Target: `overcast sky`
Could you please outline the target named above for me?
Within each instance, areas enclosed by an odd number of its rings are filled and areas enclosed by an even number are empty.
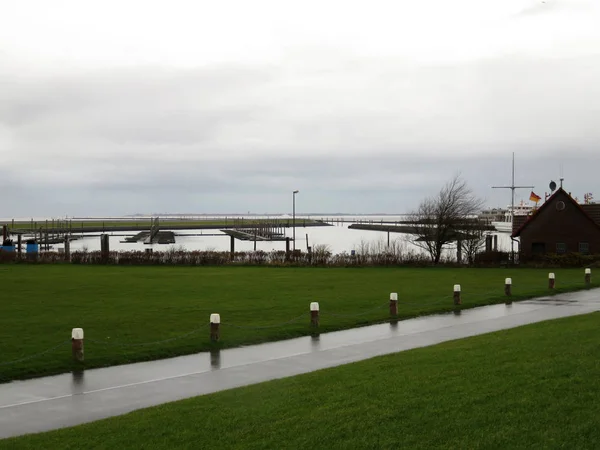
[[[543,196],[550,180],[565,176],[565,188],[581,198],[585,192],[598,192],[600,150],[600,0],[522,0],[266,1],[0,0],[0,176],[2,217],[113,215],[141,213],[290,213],[293,189],[298,189],[297,212],[405,213],[459,171],[491,207],[509,204],[511,191],[491,189],[491,185],[510,185],[512,152],[516,152],[516,181]],[[518,192],[517,199],[529,199],[529,189]]]

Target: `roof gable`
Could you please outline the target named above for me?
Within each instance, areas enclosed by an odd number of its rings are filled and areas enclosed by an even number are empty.
[[[600,203],[592,203],[590,204],[584,204],[580,205],[585,212],[597,223],[600,225]]]
[[[600,224],[593,220],[589,214],[561,187],[546,200],[539,209],[536,210],[517,230],[513,232],[512,237],[517,237],[521,234],[523,230],[539,217],[541,213],[559,201],[564,200],[571,203],[579,213],[588,219],[600,231]]]

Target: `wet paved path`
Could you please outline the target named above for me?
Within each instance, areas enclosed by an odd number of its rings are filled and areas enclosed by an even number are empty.
[[[126,413],[138,409],[190,397],[326,368],[391,353],[556,318],[588,313],[600,310],[600,289],[513,303],[483,307],[462,311],[460,315],[451,313],[401,321],[396,324],[384,324],[324,334],[317,338],[307,337],[222,351],[217,354],[205,353],[150,362],[88,370],[80,374],[66,374],[0,385],[0,438],[66,427]]]

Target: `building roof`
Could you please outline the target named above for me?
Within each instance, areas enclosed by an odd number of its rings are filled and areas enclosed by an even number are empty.
[[[600,225],[600,203],[593,203],[591,204],[582,204],[581,206],[584,211],[597,223]]]
[[[591,208],[584,208],[581,206],[596,206],[594,205],[581,205],[574,200],[561,186],[557,191],[552,194],[542,205],[539,209],[538,209],[515,231],[513,231],[512,237],[518,237],[527,226],[538,217],[541,212],[548,207],[559,193],[563,193],[568,200],[587,218],[600,230],[600,223],[591,216],[586,210],[587,209],[595,215],[597,211],[599,220],[600,220],[600,209],[596,210]]]
[[[513,218],[513,224],[511,232],[513,233],[521,227],[530,217],[530,215],[515,215]]]

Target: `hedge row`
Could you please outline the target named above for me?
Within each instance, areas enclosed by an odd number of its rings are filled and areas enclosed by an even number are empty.
[[[72,252],[70,262],[74,264],[146,265],[182,265],[186,266],[221,265],[259,265],[282,266],[292,265],[299,266],[330,266],[334,267],[355,266],[389,266],[406,265],[425,266],[430,265],[430,259],[423,255],[411,253],[404,254],[396,253],[358,254],[353,255],[348,253],[333,254],[329,252],[314,252],[310,253],[297,251],[291,252],[287,258],[285,251],[273,251],[237,252],[232,256],[230,252],[218,251],[200,251],[169,250],[150,252],[136,251],[110,252],[105,259],[100,251],[78,251]],[[29,259],[25,255],[19,260],[14,254],[10,255],[0,252],[0,261],[5,262],[49,264],[58,263],[67,263],[63,253],[45,252],[39,254],[35,260]]]
[[[358,252],[354,255],[347,253],[334,254],[326,249],[318,249],[310,253],[297,250],[287,257],[285,251],[274,251],[236,252],[233,256],[227,251],[186,251],[182,249],[172,249],[165,251],[146,252],[140,251],[110,252],[105,259],[100,251],[72,251],[70,262],[74,264],[146,265],[180,265],[184,266],[225,265],[314,266],[346,267],[351,266],[407,266],[424,267],[432,265],[426,254],[400,251],[384,252]],[[557,255],[551,254],[541,256],[520,265],[530,267],[600,267],[600,255],[584,255],[575,253]],[[66,263],[64,254],[55,252],[45,252],[38,254],[36,259],[31,259],[25,254],[19,259],[15,253],[0,252],[0,262],[31,263],[45,264]],[[488,252],[477,255],[474,266],[485,267],[493,267],[507,264],[511,255],[506,252]],[[456,266],[456,261],[449,259],[441,261],[440,266]]]

